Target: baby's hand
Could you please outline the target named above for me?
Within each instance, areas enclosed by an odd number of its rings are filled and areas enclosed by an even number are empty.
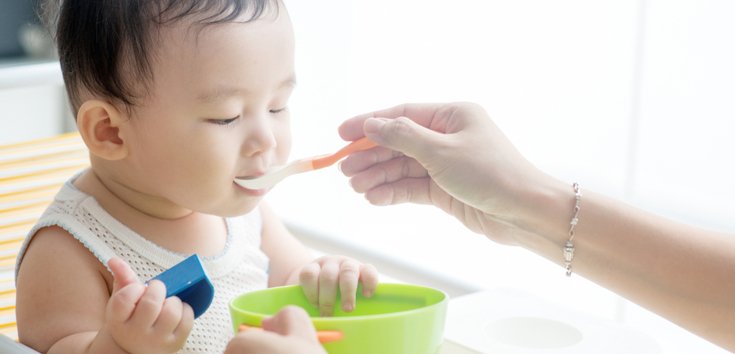
[[[362,291],[364,296],[369,297],[373,295],[378,281],[378,273],[374,266],[361,263],[353,259],[342,256],[324,256],[305,266],[300,273],[300,283],[304,289],[305,294],[310,303],[319,309],[321,316],[329,316],[333,313],[337,292],[337,286],[339,286],[342,301],[341,305],[343,310],[348,312],[353,310],[355,306],[358,282],[362,283]]]
[[[108,264],[114,276],[113,291],[107,304],[104,328],[100,331],[107,331],[117,345],[129,353],[174,353],[183,347],[192,328],[194,317],[192,308],[177,297],[165,298],[166,290],[164,284],[157,280],[151,281],[147,286],[138,281],[137,277],[127,263],[117,258],[112,258]]]
[[[316,332],[308,315],[301,307],[288,306],[280,310],[275,316],[262,320],[263,331],[249,330],[238,333],[229,343],[224,354],[260,353],[277,354],[291,354],[295,353],[310,354],[326,354],[325,350],[319,343]]]

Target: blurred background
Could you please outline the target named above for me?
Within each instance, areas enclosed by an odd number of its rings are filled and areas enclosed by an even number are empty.
[[[337,125],[350,116],[407,102],[470,100],[481,104],[526,157],[548,173],[674,219],[711,229],[735,233],[735,163],[735,37],[735,2],[724,0],[518,0],[514,1],[440,0],[285,0],[296,30],[298,86],[290,104],[294,137],[293,158],[331,152],[343,145],[337,134]],[[372,207],[350,189],[346,178],[335,167],[285,180],[267,198],[293,231],[318,251],[350,254],[377,264],[379,269],[400,280],[436,285],[456,296],[481,289],[518,288],[560,306],[621,323],[657,339],[664,353],[719,353],[725,351],[579,277],[565,278],[561,267],[520,249],[496,245],[470,232],[449,216],[425,206]],[[68,112],[57,63],[33,19],[34,1],[2,0],[0,12],[0,144],[56,134],[75,127]]]

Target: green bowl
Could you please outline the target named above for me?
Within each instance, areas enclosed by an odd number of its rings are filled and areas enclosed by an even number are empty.
[[[255,291],[238,296],[230,302],[229,306],[235,333],[241,324],[260,327],[262,319],[273,315],[288,304],[304,308],[309,314],[316,329],[320,331],[337,331],[342,333],[342,339],[322,344],[329,354],[433,354],[438,353],[442,340],[448,297],[444,292],[426,287],[414,285],[380,283],[371,299],[363,297],[359,290],[355,309],[351,312],[344,312],[337,305],[333,317],[320,317],[318,309],[308,302],[300,286],[286,286]]]

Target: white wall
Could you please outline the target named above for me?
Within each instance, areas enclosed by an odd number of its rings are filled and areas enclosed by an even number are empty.
[[[58,63],[33,60],[0,60],[0,144],[6,144],[52,136],[74,128],[74,123],[68,108],[62,79]]]
[[[722,0],[647,0],[645,32],[641,71],[640,104],[637,122],[637,142],[633,159],[632,201],[643,207],[680,220],[705,227],[735,233],[735,206],[731,203],[735,196],[735,167],[733,156],[735,152],[735,82],[735,24],[732,20],[735,9],[735,2]],[[631,306],[627,314],[627,321],[663,338],[677,338],[667,343],[671,353],[706,353],[719,351],[705,345],[699,346],[696,340],[682,330],[660,325],[656,318]]]
[[[723,0],[716,1],[650,0],[647,19],[641,97],[638,144],[635,165],[635,197],[644,205],[677,218],[701,225],[735,233],[735,207],[731,202],[735,197],[735,112],[735,9],[735,2]]]
[[[64,91],[59,85],[43,85],[35,87],[26,87],[0,91],[0,144],[6,144],[55,135],[64,131],[65,122],[59,119],[59,114],[64,108]]]

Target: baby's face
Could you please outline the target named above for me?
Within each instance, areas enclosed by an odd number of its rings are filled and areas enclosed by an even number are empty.
[[[150,86],[149,98],[144,99],[129,122],[130,136],[123,137],[130,148],[130,161],[137,174],[134,188],[149,195],[166,199],[181,207],[206,213],[227,216],[238,215],[252,210],[266,191],[247,190],[233,182],[234,177],[249,177],[263,174],[271,165],[284,163],[289,155],[290,143],[288,101],[294,85],[294,42],[291,24],[285,9],[281,8],[278,19],[268,16],[251,23],[230,23],[210,25],[200,31],[185,20],[164,28],[153,64],[153,81]]]

